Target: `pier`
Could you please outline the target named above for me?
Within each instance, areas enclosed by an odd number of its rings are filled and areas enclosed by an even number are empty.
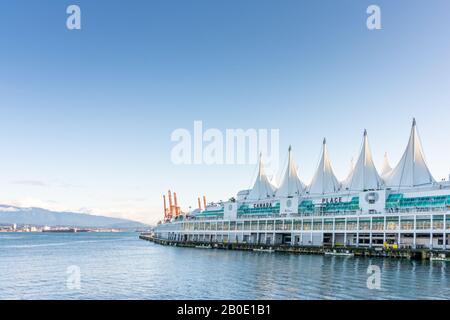
[[[307,185],[299,179],[296,165],[289,146],[286,165],[280,182],[276,187],[265,173],[263,158],[261,154],[258,165],[258,174],[251,188],[240,191],[226,202],[208,203],[203,196],[203,207],[199,197],[197,209],[181,212],[176,199],[172,202],[172,193],[168,191],[169,207],[163,195],[165,218],[154,227],[152,235],[155,242],[180,246],[203,246],[225,249],[287,252],[309,254],[322,254],[338,256],[352,256],[385,257],[416,259],[449,260],[450,244],[450,181],[435,181],[425,162],[415,120],[413,120],[409,141],[402,157],[393,170],[385,157],[383,171],[379,174],[374,164],[368,141],[368,132],[364,131],[361,153],[346,179],[339,181],[333,172],[325,138],[323,141],[321,159],[311,182]]]
[[[160,245],[195,248],[202,247],[214,249],[227,250],[254,251],[254,249],[273,250],[280,253],[319,255],[324,255],[328,252],[346,252],[358,257],[370,257],[391,258],[400,259],[429,260],[433,256],[444,253],[450,254],[448,251],[423,249],[411,249],[407,248],[399,249],[390,249],[359,247],[351,247],[311,246],[272,245],[241,243],[214,242],[184,241],[171,240],[158,238],[148,234],[141,234],[139,238],[146,241],[150,241]]]

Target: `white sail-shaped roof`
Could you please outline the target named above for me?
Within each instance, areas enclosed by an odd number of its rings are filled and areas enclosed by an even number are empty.
[[[417,132],[416,120],[414,118],[408,145],[399,163],[386,178],[386,183],[388,187],[413,187],[433,184],[435,181],[430,172],[425,162],[423,151],[419,136]]]
[[[388,177],[391,172],[392,172],[392,167],[390,166],[388,157],[387,152],[386,152],[384,156],[384,160],[382,169],[381,173],[381,177],[384,178]]]
[[[323,142],[323,147],[321,159],[319,165],[315,174],[309,186],[308,191],[311,194],[320,194],[333,193],[339,191],[339,183],[333,172],[331,164],[329,157],[325,138]]]
[[[353,157],[350,162],[350,169],[349,173],[346,178],[342,183],[343,186],[344,184],[344,186],[348,184],[348,183],[351,179],[352,178],[355,167]]]
[[[372,189],[379,189],[382,184],[382,180],[379,175],[375,167],[372,156],[368,140],[367,130],[364,134],[363,144],[360,155],[352,172],[346,180],[343,185],[343,189],[355,191],[360,191]]]
[[[281,183],[276,193],[277,197],[291,197],[296,195],[300,195],[305,189],[305,185],[301,181],[298,176],[298,172],[292,155],[291,148],[289,146],[288,157],[288,163]]]
[[[274,196],[275,192],[275,187],[271,184],[269,179],[264,171],[264,167],[261,154],[260,156],[258,174],[253,187],[247,197],[247,200],[261,200],[270,198]]]

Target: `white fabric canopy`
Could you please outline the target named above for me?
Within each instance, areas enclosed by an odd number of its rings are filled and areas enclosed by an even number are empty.
[[[350,169],[349,174],[348,174],[346,179],[342,182],[342,185],[346,185],[351,178],[352,178],[355,167],[353,157],[350,162]]]
[[[425,162],[423,151],[419,136],[417,132],[416,120],[414,118],[408,145],[399,163],[386,178],[386,184],[390,187],[412,187],[428,185],[435,183],[435,181],[430,172]]]
[[[310,194],[320,194],[333,193],[339,191],[339,183],[333,172],[331,164],[329,157],[325,138],[323,142],[323,147],[321,159],[319,165],[315,174],[309,186],[308,190]]]
[[[305,185],[301,181],[298,176],[298,172],[291,151],[291,147],[289,147],[288,156],[288,162],[287,166],[285,170],[284,176],[280,186],[275,194],[279,197],[291,197],[296,195],[300,195],[305,189]]]
[[[274,196],[275,192],[275,188],[270,182],[267,176],[264,171],[264,166],[262,160],[262,156],[260,155],[258,174],[256,180],[252,189],[247,197],[248,200],[261,200],[270,198]]]
[[[343,189],[354,191],[360,191],[374,189],[379,189],[382,184],[382,180],[379,175],[375,167],[372,156],[368,140],[367,130],[364,134],[363,144],[360,155],[357,161],[354,169],[346,180],[343,184]]]
[[[392,167],[390,166],[388,156],[385,152],[383,165],[381,173],[382,178],[386,178],[392,171]]]

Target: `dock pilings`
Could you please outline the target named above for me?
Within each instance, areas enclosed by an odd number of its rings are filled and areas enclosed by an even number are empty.
[[[142,234],[138,237],[143,240],[150,241],[161,245],[196,248],[196,247],[209,246],[216,249],[229,250],[252,251],[255,249],[271,249],[281,253],[304,254],[322,255],[328,252],[335,250],[338,252],[348,252],[360,257],[382,257],[404,259],[425,260],[429,260],[431,255],[442,253],[442,251],[436,251],[428,249],[412,249],[408,248],[400,249],[390,249],[362,247],[342,247],[334,248],[330,246],[302,246],[280,245],[274,245],[243,243],[217,242],[178,241],[156,238],[150,235]]]

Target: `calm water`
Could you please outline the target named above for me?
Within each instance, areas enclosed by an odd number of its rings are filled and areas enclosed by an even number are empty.
[[[436,262],[422,262],[393,260],[276,254],[167,247],[140,240],[137,234],[128,233],[114,234],[0,234],[0,299],[409,299],[450,299],[450,263]],[[381,270],[381,290],[370,290],[366,287],[368,265],[378,265]],[[79,289],[67,286],[69,266],[78,266],[81,273]]]

